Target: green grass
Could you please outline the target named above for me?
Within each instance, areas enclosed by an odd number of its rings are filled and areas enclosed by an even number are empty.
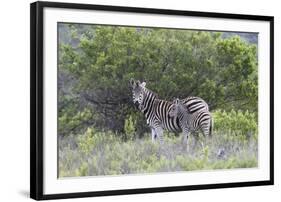
[[[65,136],[59,138],[59,177],[87,176],[106,175],[114,175],[146,173],[203,170],[226,169],[258,167],[258,149],[257,138],[253,137],[251,138],[241,135],[225,134],[216,130],[211,138],[206,139],[200,136],[198,142],[191,136],[189,140],[188,149],[182,145],[181,137],[176,137],[172,134],[165,134],[165,141],[162,145],[151,142],[150,134],[146,134],[144,138],[140,139],[130,139],[126,141],[115,134],[111,132],[98,132],[89,127],[83,134]]]

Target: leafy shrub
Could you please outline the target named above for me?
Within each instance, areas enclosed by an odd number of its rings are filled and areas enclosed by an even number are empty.
[[[78,148],[83,152],[87,154],[88,154],[92,151],[97,148],[103,147],[104,145],[109,144],[118,143],[118,141],[121,141],[115,134],[109,131],[107,132],[101,132],[97,131],[93,128],[88,128],[85,133],[81,134],[82,135],[77,135]]]
[[[59,129],[58,127],[59,134],[63,135],[67,135],[79,129],[81,129],[81,126],[83,126],[83,124],[93,117],[92,112],[87,108],[85,108],[81,111],[76,111],[78,110],[74,107],[70,107],[66,109],[61,113],[59,113],[58,124]]]
[[[127,116],[129,117],[125,119],[124,128],[124,129],[126,136],[126,140],[132,140],[134,137],[136,130],[136,126],[135,128],[136,122],[136,121],[132,119],[134,118],[130,115],[131,116]]]
[[[224,133],[228,134],[231,133],[235,135],[241,135],[247,138],[253,137],[257,138],[258,128],[256,115],[255,113],[251,113],[248,111],[244,111],[246,112],[232,110],[229,112],[224,111],[220,110],[218,110],[212,113],[214,122],[214,127],[215,131],[220,131],[220,133]]]
[[[95,147],[96,143],[95,138],[96,140],[97,136],[94,137],[94,129],[90,128],[88,128],[84,134],[79,136],[78,137],[78,146],[81,151],[87,154]]]

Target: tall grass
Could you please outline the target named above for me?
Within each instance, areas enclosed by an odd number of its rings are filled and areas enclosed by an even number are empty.
[[[140,139],[129,139],[126,141],[112,132],[99,132],[92,128],[88,128],[83,134],[65,136],[59,138],[59,177],[111,175],[164,172],[200,170],[227,169],[257,167],[258,163],[257,158],[258,155],[257,140],[254,136],[248,137],[244,135],[214,131],[212,138],[204,138],[200,136],[198,141],[193,135],[189,139],[188,149],[184,147],[180,137],[177,137],[172,134],[166,133],[163,145],[151,142],[150,134],[146,134],[144,138]]]

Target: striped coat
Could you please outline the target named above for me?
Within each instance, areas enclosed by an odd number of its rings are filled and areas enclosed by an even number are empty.
[[[195,111],[191,113],[190,112],[182,100],[179,100],[178,98],[173,101],[173,104],[168,114],[172,117],[178,117],[179,121],[179,124],[184,134],[184,136],[186,142],[190,132],[202,131],[202,133],[206,136],[211,136],[212,130],[212,120],[211,113],[203,108],[200,108]]]
[[[182,128],[180,125],[179,118],[176,116],[169,116],[169,112],[174,104],[171,102],[159,99],[156,94],[145,87],[146,83],[145,82],[141,83],[137,80],[136,82],[131,80],[132,91],[133,95],[133,102],[137,105],[139,110],[146,116],[147,123],[151,129],[152,142],[157,138],[159,138],[160,142],[163,142],[163,130],[174,132],[182,132]],[[207,103],[203,99],[196,97],[189,97],[182,100],[182,101],[187,108],[190,113],[194,113],[199,110],[209,110]]]

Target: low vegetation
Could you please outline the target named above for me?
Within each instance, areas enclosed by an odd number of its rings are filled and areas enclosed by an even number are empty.
[[[78,176],[113,175],[180,171],[227,169],[256,167],[258,164],[257,131],[256,118],[254,114],[238,112],[233,111],[229,113],[218,111],[213,113],[216,118],[215,129],[212,138],[205,138],[200,135],[199,136],[191,135],[189,141],[188,148],[184,147],[181,140],[181,136],[176,136],[172,133],[165,133],[165,140],[163,145],[156,143],[152,143],[149,133],[145,134],[143,138],[134,137],[134,125],[131,117],[125,122],[128,134],[118,135],[108,131],[104,132],[96,130],[90,126],[83,134],[63,136],[59,139],[59,177]]]

